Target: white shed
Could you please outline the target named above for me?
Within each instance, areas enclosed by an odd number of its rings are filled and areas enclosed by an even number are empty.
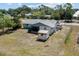
[[[47,30],[39,30],[38,35],[38,40],[40,40],[44,41],[48,39],[49,35],[49,31]]]

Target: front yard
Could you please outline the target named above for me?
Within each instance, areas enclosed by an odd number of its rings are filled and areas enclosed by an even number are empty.
[[[51,36],[49,38],[46,42],[41,42],[37,41],[37,38],[39,36],[34,34],[28,33],[27,34],[27,30],[23,29],[19,29],[19,30],[13,32],[13,33],[2,35],[0,37],[0,55],[79,55],[79,44],[77,44],[77,42],[76,38],[79,31],[79,27],[77,26],[64,26],[62,30],[58,31]],[[67,41],[65,44],[65,40],[69,31],[70,28],[72,28],[72,32],[71,30],[70,34],[67,39]]]
[[[79,32],[79,25],[71,25],[73,24],[69,25],[63,26],[62,30],[57,31],[57,32],[50,36],[48,40],[46,42],[42,42],[38,41],[37,40],[38,35],[33,34],[31,33],[27,33],[27,30],[25,29],[19,29],[11,33],[7,33],[3,35],[0,35],[0,55],[14,55],[12,56],[16,55],[19,56],[20,55],[24,55],[22,56],[27,55],[25,56],[29,55],[31,55],[34,56],[32,55],[36,56],[37,55],[44,56],[42,55],[47,56],[53,55],[51,56],[56,55],[56,56],[59,55],[67,55],[65,56],[76,55],[74,56],[78,55],[79,57],[79,44],[77,44],[77,38],[76,40],[77,36],[77,35]]]
[[[18,55],[16,56],[21,55],[45,55],[43,56],[48,55],[64,55],[64,50],[65,52],[64,45],[65,37],[66,37],[68,33],[70,28],[65,26],[64,25],[63,29],[58,31],[51,36],[49,38],[46,42],[41,42],[37,41],[37,38],[38,36],[34,34],[28,33],[27,32],[25,29],[20,29],[12,33],[8,34],[7,34],[0,36],[0,55]]]

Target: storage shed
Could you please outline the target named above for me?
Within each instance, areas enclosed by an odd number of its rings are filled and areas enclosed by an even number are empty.
[[[49,31],[47,30],[39,30],[38,35],[38,40],[43,40],[44,41],[48,39],[49,35]]]

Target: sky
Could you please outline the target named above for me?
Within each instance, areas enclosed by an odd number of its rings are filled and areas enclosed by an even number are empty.
[[[28,7],[35,8],[42,4],[48,6],[52,8],[56,6],[56,5],[63,4],[61,3],[0,3],[0,9],[4,9],[8,10],[9,8],[13,8],[14,9],[23,5],[27,5]],[[79,9],[79,3],[72,3],[73,8],[74,8],[77,9],[75,8]]]

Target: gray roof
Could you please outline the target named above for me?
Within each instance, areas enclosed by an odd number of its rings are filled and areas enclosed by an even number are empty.
[[[23,24],[32,24],[41,23],[50,27],[55,27],[55,24],[58,22],[55,20],[47,20],[35,19],[25,19],[23,22]]]

